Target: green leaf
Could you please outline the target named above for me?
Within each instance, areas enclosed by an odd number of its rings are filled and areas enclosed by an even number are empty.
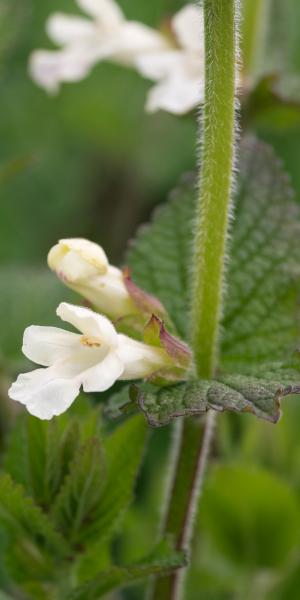
[[[30,488],[28,480],[27,444],[26,441],[26,422],[27,416],[24,412],[15,420],[14,425],[7,437],[3,459],[3,468],[5,472],[9,474],[14,481],[21,484],[30,494]]]
[[[61,438],[62,434],[59,420],[45,421],[32,417],[27,417],[27,448],[29,479],[31,491],[37,503],[44,507],[48,507],[53,499],[59,488],[61,480]]]
[[[254,366],[260,368],[263,361],[271,362],[284,359],[297,348],[299,340],[299,310],[298,303],[300,252],[299,235],[300,229],[299,208],[294,201],[288,178],[270,148],[252,139],[243,144],[239,183],[239,189],[236,200],[236,211],[231,250],[231,258],[228,275],[228,286],[223,323],[222,352],[223,365],[228,370],[238,370],[247,374]]]
[[[132,278],[139,286],[158,297],[165,306],[180,335],[186,338],[187,320],[187,315],[189,308],[189,270],[191,246],[191,236],[195,197],[194,190],[194,178],[192,175],[184,178],[178,188],[171,194],[169,203],[157,209],[154,214],[151,224],[143,227],[138,231],[136,239],[131,242],[131,247],[127,256],[127,261],[132,271]]]
[[[109,542],[104,544],[96,542],[92,544],[89,544],[83,553],[79,553],[77,556],[72,569],[72,580],[76,586],[78,586],[92,579],[98,575],[99,571],[105,571],[109,569],[111,565],[111,546]]]
[[[72,543],[73,545],[78,543],[84,537],[85,525],[93,521],[93,514],[99,504],[105,477],[105,473],[102,446],[99,438],[91,438],[82,445],[76,453],[67,478],[53,506],[52,513],[55,522],[57,526]]]
[[[8,474],[2,474],[0,477],[0,523],[1,529],[7,533],[11,542],[13,554],[16,560],[24,565],[26,569],[30,567],[38,574],[39,568],[43,572],[53,569],[53,563],[62,559],[68,552],[68,547],[62,537],[54,528],[47,516],[35,505],[30,497],[26,496],[25,491],[20,485],[14,483]]]
[[[80,444],[94,435],[99,434],[99,410],[92,411],[89,404],[85,405],[83,399],[76,407],[72,407],[68,413],[50,421],[43,421],[22,413],[17,420],[13,429],[8,439],[4,456],[4,469],[11,475],[13,480],[24,485],[25,489],[35,500],[41,506],[45,509],[49,509],[53,502],[70,470],[70,465]]]
[[[300,392],[300,374],[298,364],[289,365],[290,358],[296,350],[300,339],[299,331],[300,315],[299,306],[300,246],[299,242],[300,224],[299,208],[295,203],[288,179],[271,148],[250,137],[242,143],[239,181],[236,195],[231,247],[222,331],[219,371],[215,382],[193,382],[160,391],[156,402],[152,392],[139,394],[139,401],[150,422],[157,425],[167,423],[176,416],[200,413],[209,409],[247,411],[274,422],[279,419],[279,400],[286,395]],[[187,317],[189,313],[188,272],[191,261],[191,235],[195,196],[193,183],[189,182],[181,185],[168,204],[155,214],[152,224],[140,231],[127,256],[136,282],[158,296],[165,304],[181,335],[187,336]]]
[[[174,570],[186,565],[184,554],[180,552],[176,552],[166,548],[153,553],[147,558],[139,563],[126,567],[112,567],[106,571],[101,572],[92,580],[87,582],[72,592],[67,598],[67,600],[96,600],[106,594],[110,591],[121,586],[126,585],[153,575],[166,575]]]
[[[241,149],[241,160],[237,194],[235,200],[235,217],[232,231],[231,256],[223,324],[223,353],[228,361],[230,353],[237,348],[237,356],[240,360],[241,344],[237,347],[238,338],[246,339],[245,351],[252,350],[251,355],[257,356],[256,345],[266,350],[258,355],[259,361],[266,356],[272,361],[283,356],[286,349],[294,348],[298,335],[298,323],[295,312],[295,277],[299,275],[300,246],[298,242],[299,234],[299,209],[295,203],[288,179],[272,150],[266,145],[251,138],[243,142]],[[166,306],[180,333],[186,336],[189,307],[188,283],[191,260],[191,235],[195,199],[194,180],[190,177],[172,193],[168,203],[155,212],[152,223],[140,229],[127,256],[134,280],[148,291],[157,295]]]
[[[177,417],[201,415],[211,409],[221,412],[228,411],[247,413],[251,413],[262,419],[275,423],[279,420],[281,414],[280,403],[284,397],[293,394],[300,394],[300,370],[285,369],[279,365],[273,365],[273,369],[261,377],[249,376],[238,374],[220,375],[218,380],[197,380],[158,389],[148,387],[144,388],[131,387],[131,396],[138,404],[144,413],[150,425],[155,427],[166,425]]]
[[[133,497],[133,490],[144,451],[147,432],[145,423],[141,416],[137,415],[128,420],[114,431],[107,439],[105,445],[105,450],[107,474],[105,483],[104,484],[98,506],[91,516],[90,523],[87,523],[84,529],[83,534],[84,539],[103,541],[109,538],[116,530]]]

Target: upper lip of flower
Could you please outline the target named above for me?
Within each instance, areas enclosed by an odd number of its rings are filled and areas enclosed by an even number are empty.
[[[61,239],[50,251],[48,255],[48,266],[56,272],[58,276],[64,283],[87,299],[97,309],[115,320],[130,314],[136,314],[138,310],[127,289],[121,270],[109,264],[107,257],[102,248],[95,243],[81,238]]]

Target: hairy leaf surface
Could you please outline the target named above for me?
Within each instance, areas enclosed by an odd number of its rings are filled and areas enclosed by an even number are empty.
[[[99,541],[109,538],[115,531],[128,506],[132,500],[134,484],[137,476],[144,450],[147,432],[144,420],[138,415],[130,419],[119,427],[108,437],[104,446],[106,462],[107,476],[103,486],[101,495],[98,505],[91,516],[90,523],[86,523],[83,532],[84,539],[95,539]]]
[[[287,365],[297,350],[300,338],[299,284],[300,272],[300,221],[299,208],[294,200],[288,179],[271,148],[250,137],[242,143],[240,169],[232,228],[230,253],[220,345],[219,373],[216,382],[192,382],[186,386],[173,387],[175,404],[168,415],[167,403],[171,407],[171,388],[160,393],[155,418],[152,413],[147,415],[150,421],[162,424],[178,414],[191,414],[192,408],[201,413],[211,407],[211,398],[218,398],[215,409],[246,410],[275,422],[279,415],[278,402],[283,396],[300,391],[300,371],[297,363],[290,373]],[[159,297],[165,304],[180,334],[188,339],[189,291],[188,286],[191,249],[192,220],[196,195],[193,180],[182,183],[164,207],[157,211],[151,224],[140,230],[128,254],[128,260],[137,283]],[[155,412],[153,396],[150,409]],[[146,400],[140,400],[145,411]]]
[[[260,418],[276,423],[281,416],[280,403],[284,397],[293,394],[300,394],[300,370],[285,368],[280,365],[273,365],[267,373],[263,373],[262,377],[256,376],[247,376],[239,374],[223,374],[216,380],[199,380],[191,381],[174,386],[155,389],[132,388],[131,395],[145,414],[150,425],[155,427],[165,425],[172,421],[175,417],[200,415],[211,409],[221,412],[225,410],[244,413],[251,413]]]
[[[104,462],[102,448],[100,441],[96,438],[91,438],[82,446],[77,451],[70,469],[70,472],[60,492],[55,501],[52,512],[57,527],[63,532],[67,539],[75,543],[80,540],[84,531],[84,523],[92,519],[93,512],[98,506],[100,499],[105,476]]]
[[[10,539],[15,543],[15,547],[24,558],[26,560],[30,558],[35,561],[40,556],[37,562],[41,564],[49,559],[53,557],[57,559],[64,557],[68,551],[68,547],[63,539],[60,535],[54,528],[47,516],[35,505],[30,497],[26,496],[24,489],[19,485],[14,483],[9,475],[4,474],[0,476],[0,524],[1,528],[8,533]]]

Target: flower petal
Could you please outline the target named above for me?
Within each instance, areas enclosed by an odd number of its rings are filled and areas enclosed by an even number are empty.
[[[116,353],[110,352],[102,362],[85,372],[83,380],[83,388],[85,392],[103,392],[110,388],[123,373],[124,369],[123,363]]]
[[[66,283],[74,283],[100,275],[106,274],[108,267],[108,261],[106,255],[101,247],[94,243],[84,239],[75,238],[60,240],[50,251],[48,255],[48,264],[51,269],[55,271],[60,278]]]
[[[56,43],[60,45],[66,45],[75,44],[83,38],[83,40],[95,33],[95,24],[87,19],[76,16],[63,14],[64,13],[54,13],[48,20],[46,26],[46,30],[49,37]]]
[[[194,79],[184,79],[173,77],[163,81],[152,88],[148,94],[146,109],[150,112],[154,112],[158,110],[163,110],[177,115],[181,115],[186,113],[198,106],[203,99],[204,90],[202,82]]]
[[[179,50],[170,50],[168,51],[158,52],[150,54],[145,54],[138,57],[136,62],[136,66],[138,70],[143,76],[152,80],[157,81],[169,76],[170,74],[175,72],[182,68],[183,53]]]
[[[129,379],[135,379],[147,377],[157,370],[170,365],[170,360],[165,351],[157,347],[153,347],[138,341],[132,339],[122,334],[118,334],[119,346],[117,350],[117,353],[124,366],[124,371],[120,379],[124,380]]]
[[[118,37],[115,41],[115,48],[113,54],[112,52],[113,59],[122,64],[131,65],[135,65],[140,55],[149,53],[167,51],[169,47],[169,45],[165,37],[155,30],[141,23],[132,21],[130,22],[125,22],[123,26],[120,28]]]
[[[41,419],[49,420],[54,416],[59,415],[67,410],[73,402],[79,393],[80,387],[80,381],[77,379],[63,379],[57,376],[54,367],[46,369],[38,369],[28,373],[19,375],[18,379],[12,385],[8,392],[10,398],[24,404],[29,412],[33,415]]]
[[[198,6],[188,4],[179,11],[172,19],[172,27],[179,43],[182,48],[203,53],[204,49],[204,23],[203,10]]]
[[[85,12],[94,18],[98,20],[102,24],[108,28],[114,28],[119,26],[123,22],[124,18],[123,14],[120,8],[117,3],[112,0],[77,0],[78,6]]]
[[[83,79],[89,72],[95,60],[80,51],[71,50],[49,51],[39,50],[35,51],[31,54],[29,62],[29,71],[30,75],[35,82],[42,87],[47,90],[49,94],[54,94],[58,92],[60,84],[64,81],[69,82],[74,82]]]
[[[80,340],[81,336],[75,333],[65,331],[59,328],[39,326],[30,326],[24,331],[23,346],[22,351],[27,358],[38,364],[45,366],[51,366],[56,362],[64,360],[71,355],[78,348],[80,348]]]
[[[110,347],[113,348],[118,344],[118,337],[115,329],[112,323],[105,317],[87,308],[73,305],[66,303],[61,303],[57,309],[57,315],[64,321],[68,322],[84,334],[93,338],[98,338]]]

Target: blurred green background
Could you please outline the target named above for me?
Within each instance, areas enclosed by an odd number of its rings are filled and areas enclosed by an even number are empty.
[[[59,301],[72,297],[46,268],[46,254],[59,237],[81,236],[90,238],[104,246],[112,262],[121,261],[126,244],[138,225],[149,217],[154,206],[163,201],[182,173],[195,168],[197,149],[197,121],[195,114],[180,118],[163,113],[150,116],[143,111],[148,84],[133,72],[108,64],[99,64],[87,79],[77,84],[64,85],[58,97],[50,98],[30,80],[27,70],[28,55],[37,47],[52,48],[44,32],[45,18],[56,10],[76,13],[74,0],[0,0],[0,115],[0,375],[1,431],[5,435],[12,417],[6,394],[8,383],[22,366],[21,343],[23,329],[31,323],[50,324],[55,322],[55,309]],[[202,510],[195,540],[195,559],[188,577],[187,600],[249,600],[297,600],[300,596],[300,413],[299,399],[287,402],[282,420],[276,427],[246,417],[220,416],[211,469],[204,490]],[[121,560],[135,558],[152,546],[161,509],[164,472],[171,432],[168,428],[152,434],[149,453],[138,484],[136,502],[127,518],[125,532],[116,543],[115,554]],[[258,135],[273,145],[291,177],[298,199],[300,195],[300,118],[298,108],[290,111],[267,105],[258,96],[248,124]],[[300,78],[300,0],[273,0],[268,40],[264,62],[272,71],[276,68]],[[186,3],[178,0],[119,0],[127,16],[154,25]],[[142,588],[132,588],[114,597],[136,600],[142,597]],[[290,84],[283,82],[284,93]]]

